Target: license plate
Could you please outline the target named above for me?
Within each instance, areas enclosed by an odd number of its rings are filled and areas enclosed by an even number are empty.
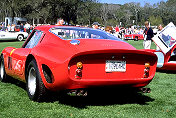
[[[126,61],[122,61],[112,60],[106,60],[106,64],[105,71],[108,72],[126,72]]]

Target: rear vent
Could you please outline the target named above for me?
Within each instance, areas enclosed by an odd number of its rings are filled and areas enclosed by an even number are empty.
[[[12,58],[10,57],[8,57],[8,69],[11,70],[12,70]]]
[[[48,83],[53,83],[54,82],[54,78],[52,73],[48,66],[47,66],[43,64],[42,63],[42,67],[44,75],[45,78]]]

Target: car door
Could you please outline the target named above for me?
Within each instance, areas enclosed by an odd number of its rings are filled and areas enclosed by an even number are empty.
[[[16,32],[9,32],[1,31],[0,34],[0,40],[12,40],[13,38],[13,40],[17,38],[17,36]]]
[[[18,49],[13,49],[15,50],[11,53],[11,57],[9,58],[12,58],[7,60],[11,60],[11,67],[10,65],[11,69],[15,75],[23,75],[25,70],[25,62],[27,57],[30,53],[31,49],[23,48],[16,48]],[[8,66],[10,64],[9,62]]]
[[[176,43],[176,28],[175,26],[172,22],[170,23],[165,27],[163,29],[161,32],[157,33],[158,34],[154,36],[152,40],[154,41],[157,46],[159,46],[159,47],[164,54],[168,53],[174,46]]]
[[[41,38],[43,38],[43,32],[41,31],[33,31],[30,36],[22,47],[23,48],[18,48],[13,50],[10,55],[11,55],[11,60],[10,58],[11,62],[10,60],[11,64],[11,66],[10,66],[13,73],[19,77],[23,75],[24,77],[25,71],[25,64],[27,56],[29,55],[31,51],[38,43]]]
[[[0,40],[4,40],[7,39],[8,34],[7,36],[7,32],[4,31],[0,31]]]

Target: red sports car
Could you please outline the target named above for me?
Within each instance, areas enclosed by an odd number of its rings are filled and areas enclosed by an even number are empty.
[[[124,37],[125,40],[133,40],[138,41],[139,40],[143,40],[144,38],[143,34],[125,34]]]
[[[5,81],[8,75],[9,76],[26,82],[27,90],[30,99],[36,101],[42,100],[48,90],[53,91],[57,91],[68,90],[68,91],[84,89],[104,87],[121,86],[127,86],[133,88],[140,88],[145,86],[149,84],[153,78],[155,74],[157,62],[157,57],[154,53],[143,51],[137,50],[129,44],[117,38],[110,34],[100,30],[96,30],[91,28],[78,27],[66,26],[39,26],[34,29],[26,41],[21,48],[17,48],[9,47],[5,48],[2,52],[0,62],[0,80]]]

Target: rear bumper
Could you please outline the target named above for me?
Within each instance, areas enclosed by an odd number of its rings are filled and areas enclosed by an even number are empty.
[[[140,78],[132,79],[122,80],[118,79],[114,80],[98,80],[94,79],[90,80],[73,80],[69,78],[65,79],[66,80],[58,83],[50,84],[49,88],[47,87],[49,89],[53,91],[67,90],[70,89],[88,89],[93,88],[110,87],[122,87],[135,88],[144,87],[150,83],[152,81],[153,77],[148,77],[150,78]]]
[[[114,86],[118,87],[122,86],[135,87],[143,87],[147,85],[152,81],[153,77],[149,77],[151,78],[141,78],[130,80],[132,79],[128,80],[118,80],[120,79],[116,80],[76,80],[71,82],[73,83],[68,86],[67,85],[67,89],[71,89],[86,88],[104,87],[109,87]]]

